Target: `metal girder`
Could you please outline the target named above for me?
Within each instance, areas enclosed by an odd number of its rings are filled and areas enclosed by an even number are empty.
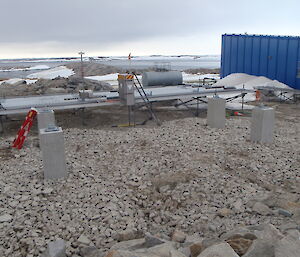
[[[117,92],[94,92],[93,97],[86,99],[80,99],[79,94],[50,95],[42,96],[36,96],[20,97],[0,99],[0,115],[7,115],[25,113],[31,108],[43,109],[44,108],[56,110],[61,110],[85,108],[99,107],[103,106],[120,105],[119,97]],[[153,102],[182,99],[183,100],[206,96],[212,96],[218,94],[222,95],[235,93],[239,94],[248,93],[253,93],[253,90],[239,89],[212,89],[198,88],[196,89],[190,86],[171,86],[169,87],[148,88],[144,90],[149,102]],[[136,91],[135,95],[136,103],[143,103],[144,101],[142,97]]]

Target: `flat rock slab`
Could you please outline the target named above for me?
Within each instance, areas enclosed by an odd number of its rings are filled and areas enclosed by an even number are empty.
[[[239,255],[232,249],[228,243],[221,243],[212,246],[204,250],[198,257],[235,257],[239,257]]]
[[[8,214],[3,214],[5,215],[1,215],[0,218],[0,222],[8,222],[12,221],[13,217],[12,216]]]
[[[48,245],[47,249],[43,255],[41,256],[46,257],[66,257],[66,245],[64,240],[62,239],[58,239],[58,240],[48,243]]]
[[[259,239],[256,240],[255,239],[245,255],[242,256],[244,257],[274,257],[274,248],[273,244],[268,241]]]
[[[88,237],[82,234],[78,239],[77,241],[82,244],[89,245],[91,241],[90,241]]]
[[[272,214],[272,210],[266,205],[260,202],[256,202],[258,203],[255,203],[253,207],[253,211],[261,215],[270,215]]]
[[[291,236],[287,236],[279,241],[277,245],[275,247],[275,257],[299,257],[300,255],[300,240],[299,238],[295,238]]]

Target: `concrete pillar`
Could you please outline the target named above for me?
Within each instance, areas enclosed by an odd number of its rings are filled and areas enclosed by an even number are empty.
[[[251,133],[251,134],[250,138],[252,142],[268,143],[272,143],[273,141],[273,137],[275,118],[275,113],[273,108],[268,107],[264,106],[259,106],[261,107],[255,107],[252,111]]]
[[[50,125],[54,125],[53,126],[56,124],[55,120],[54,111],[52,110],[38,110],[37,121],[38,119],[38,128],[39,130],[45,128],[46,128]]]
[[[63,178],[67,176],[66,165],[65,154],[64,141],[63,132],[61,127],[50,127],[45,129],[41,129],[39,134],[40,140],[40,144],[42,152],[42,156],[44,169],[44,179],[56,179]]]
[[[207,120],[207,125],[213,128],[224,128],[225,126],[226,114],[225,112],[226,100],[218,97],[208,98]]]

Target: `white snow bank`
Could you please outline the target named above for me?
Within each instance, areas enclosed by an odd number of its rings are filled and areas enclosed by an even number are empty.
[[[103,82],[107,82],[108,83],[112,86],[117,86],[118,84],[118,73],[112,73],[114,74],[110,74],[99,76],[92,76],[84,77],[87,79],[99,81]]]
[[[120,73],[111,73],[113,74],[109,74],[100,76],[89,76],[84,78],[88,79],[93,80],[106,82],[113,86],[117,86],[118,84],[118,74]],[[137,76],[141,83],[141,76],[139,75]]]
[[[220,74],[201,74],[203,75],[197,74],[191,74],[183,72],[182,71],[183,81],[185,83],[199,82],[199,80],[201,80],[205,78],[213,78],[218,80],[220,78],[219,75]]]
[[[24,81],[22,79],[18,78],[14,78],[6,80],[0,82],[0,84],[6,83],[11,85],[19,82]]]
[[[217,86],[234,87],[238,89],[240,89],[244,87],[245,89],[254,90],[258,87],[275,87],[285,89],[290,87],[286,85],[285,84],[278,81],[269,79],[263,76],[258,76],[250,75],[242,73],[235,73],[229,75],[215,83],[213,87]],[[245,96],[244,100],[245,102],[254,101],[256,100],[255,93],[249,93]],[[227,97],[233,97],[238,94],[233,94],[231,95],[227,95]],[[275,96],[277,93],[278,97],[280,93],[275,92]],[[237,101],[241,101],[241,99],[238,99],[234,101],[236,102]]]
[[[59,66],[48,70],[35,73],[28,75],[27,78],[34,79],[53,79],[57,77],[62,77],[66,78],[70,76],[75,74],[73,70],[69,69],[65,66]]]
[[[33,66],[29,68],[27,69],[29,70],[45,70],[50,69],[50,67],[46,65],[35,65],[37,66]]]
[[[0,80],[0,85],[4,83],[12,85],[15,84],[19,82],[21,82],[25,81],[27,85],[28,84],[32,84],[36,82],[38,80],[30,79],[26,79],[26,80],[18,78],[12,78],[12,79],[1,81]]]
[[[254,89],[258,87],[268,87],[273,86],[271,87],[285,88],[289,88],[289,86],[288,86],[283,83],[279,82],[276,80],[272,80],[267,78],[263,76],[258,76],[250,75],[242,73],[235,73],[229,75],[215,83],[214,86],[227,86],[239,88],[243,88],[243,86],[247,89]]]
[[[251,80],[254,76],[246,74],[240,73],[234,73],[236,74],[231,74],[222,79],[221,79],[213,86],[234,86],[238,85],[243,84]]]
[[[33,66],[28,68],[18,68],[4,69],[0,70],[0,72],[8,72],[23,71],[39,70],[43,70],[50,69],[50,67],[46,65],[35,65],[37,66]]]
[[[89,76],[84,78],[98,81],[111,81],[115,80],[115,82],[118,78],[118,73],[112,73],[114,74],[110,74],[99,76]]]

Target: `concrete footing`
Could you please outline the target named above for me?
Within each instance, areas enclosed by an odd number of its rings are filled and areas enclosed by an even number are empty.
[[[250,139],[252,142],[267,143],[272,143],[273,141],[273,137],[275,118],[275,113],[273,108],[262,106],[253,109],[252,113],[251,132]]]
[[[218,97],[208,98],[207,120],[207,125],[213,128],[224,128],[225,126],[226,115],[225,108],[226,104],[226,100]]]
[[[38,120],[38,130],[46,128],[50,125],[54,126],[56,124],[55,119],[54,111],[52,110],[38,110],[37,120]]]
[[[39,133],[40,141],[40,146],[42,151],[42,155],[44,171],[44,179],[55,179],[64,178],[67,176],[66,165],[65,155],[64,138],[62,128],[58,127],[51,127],[53,128],[40,129]]]

